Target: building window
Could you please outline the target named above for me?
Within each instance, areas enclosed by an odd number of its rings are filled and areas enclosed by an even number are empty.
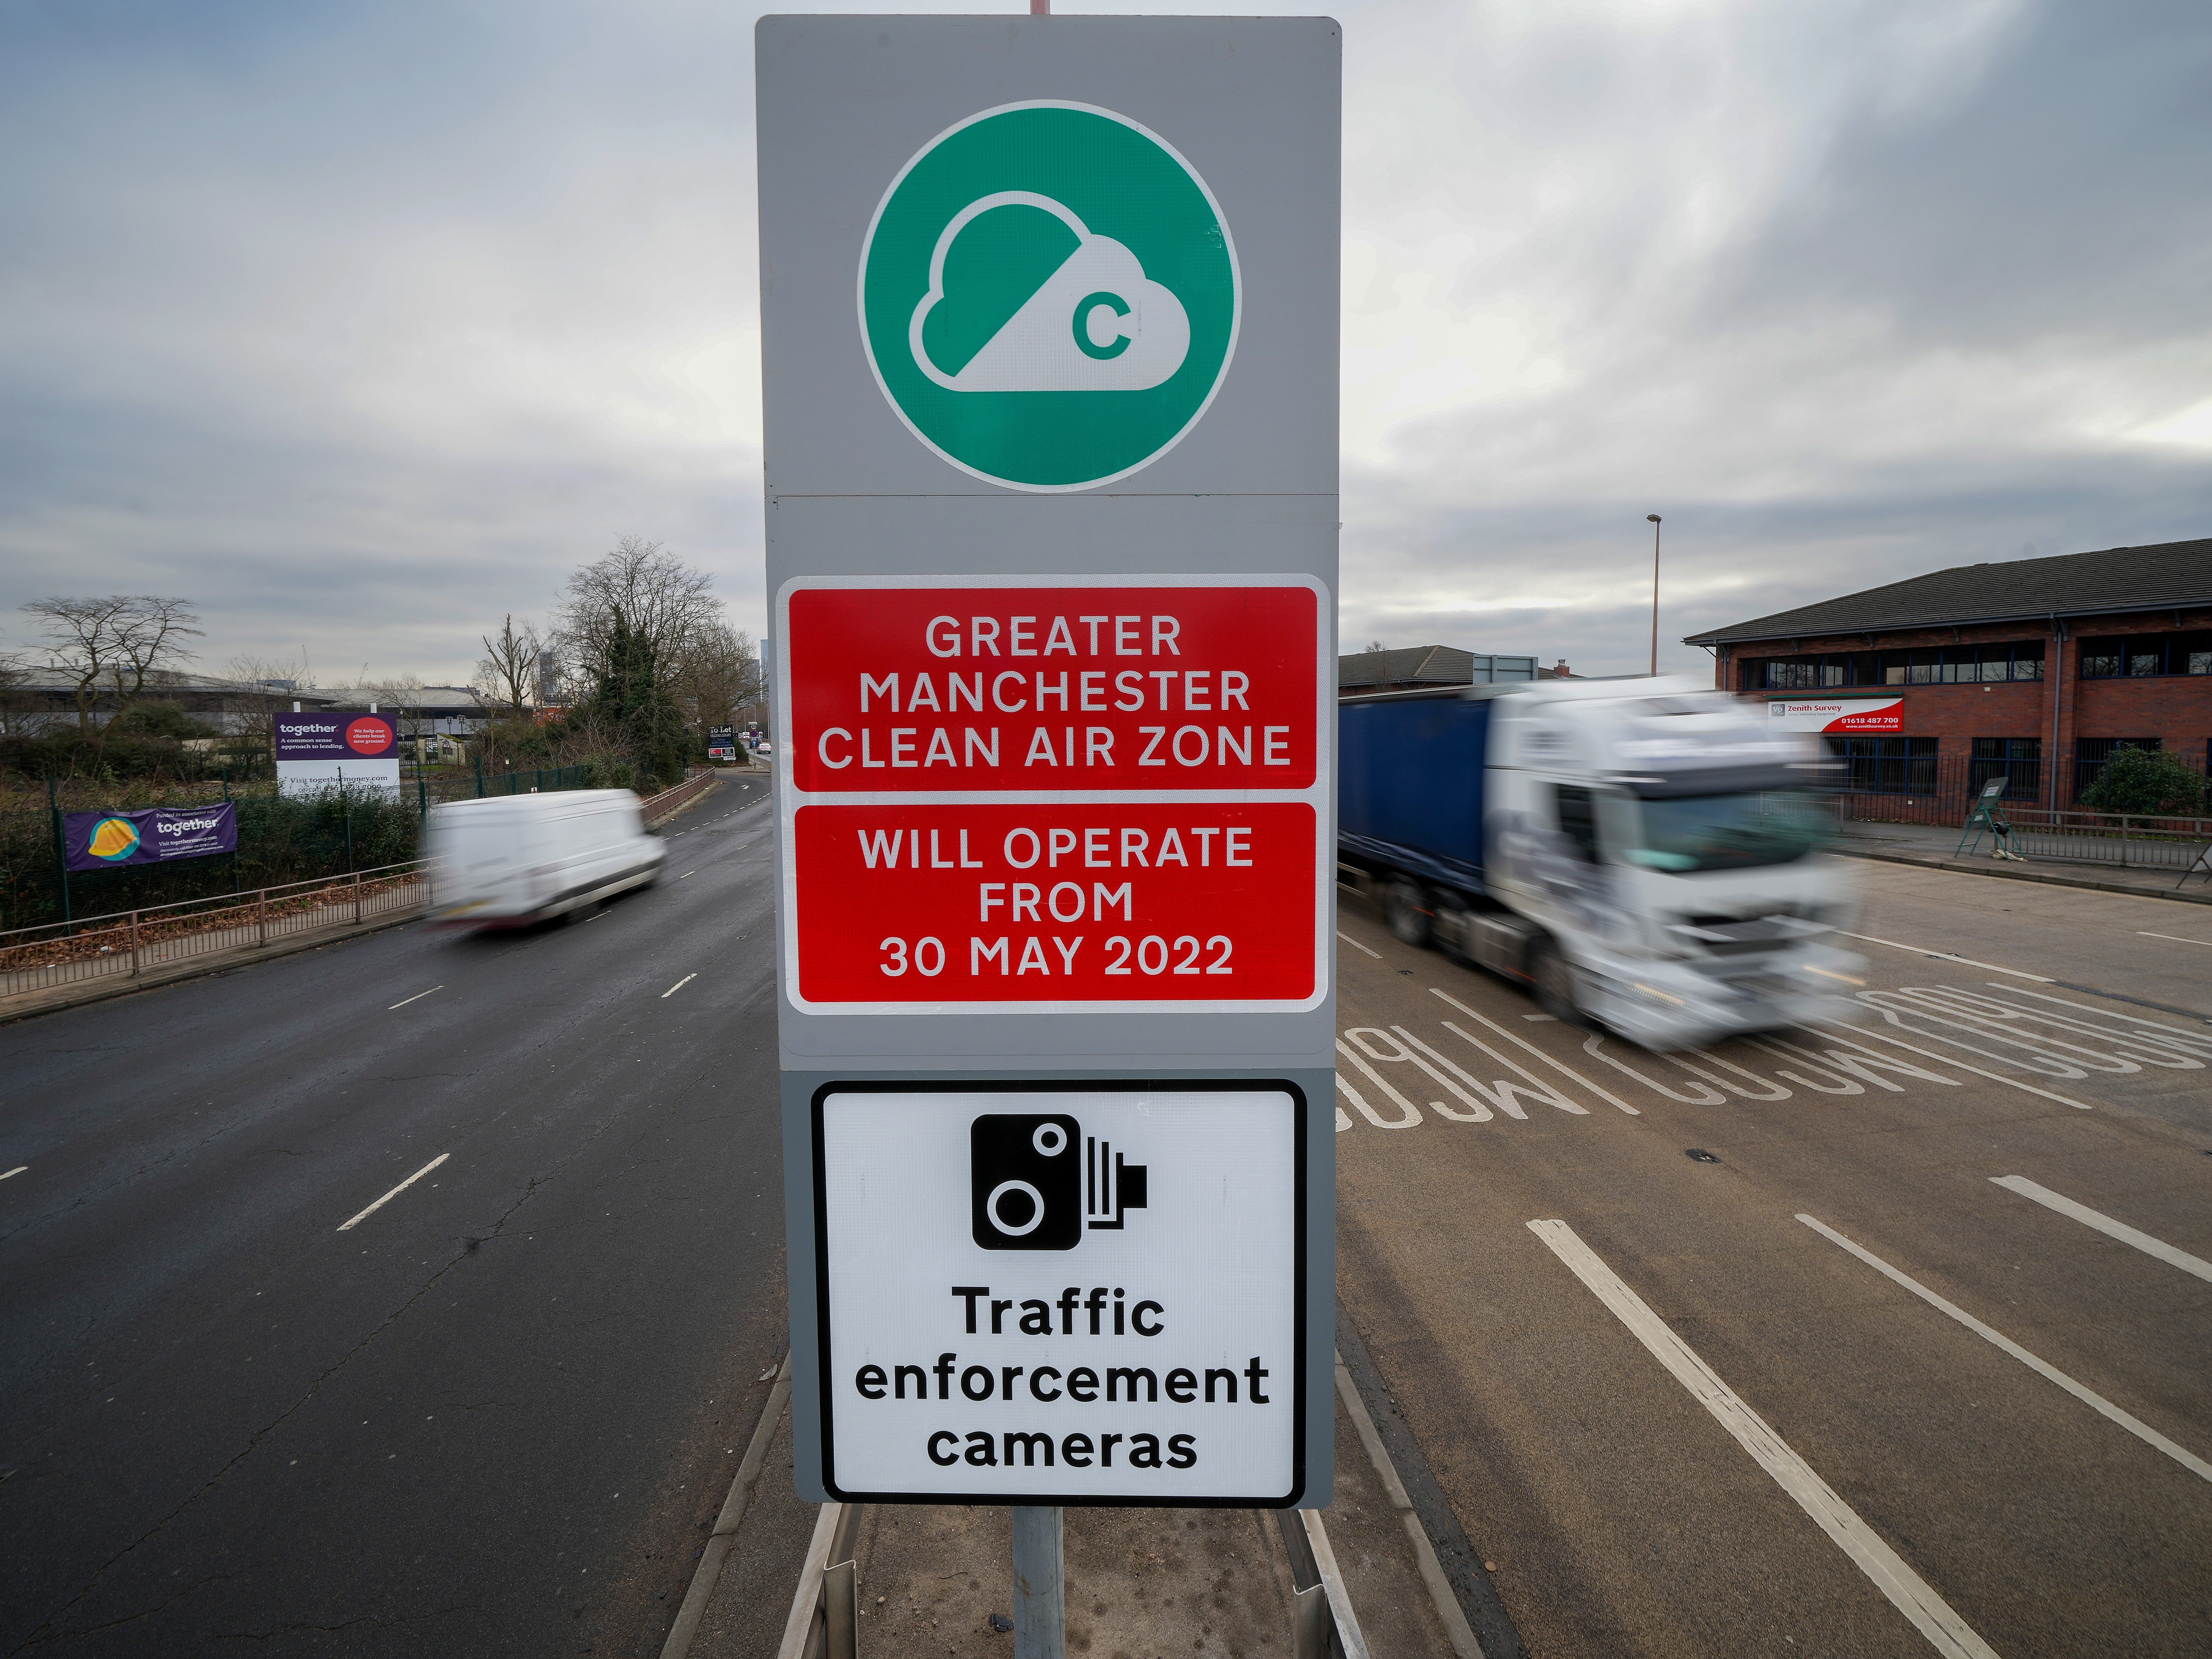
[[[2162,748],[2162,740],[2155,737],[2142,738],[2085,738],[2077,739],[2075,769],[2075,795],[2076,799],[2096,783],[2113,754],[2128,749],[2156,751]]]
[[[2081,650],[2081,674],[2083,678],[2148,677],[2197,674],[2212,675],[2212,634],[2197,632],[2126,636],[2106,636],[2082,640]]]
[[[1821,690],[1850,687],[2008,681],[2039,681],[2044,678],[2045,641],[2020,641],[1978,645],[1747,659],[1742,665],[1741,687],[1745,692]],[[2207,672],[2212,672],[2212,639],[2207,639]]]
[[[1825,739],[1831,757],[1847,762],[1844,787],[1849,793],[1899,795],[1932,794],[1936,788],[1937,741],[1935,738],[1881,737],[1829,737]]]
[[[1955,684],[2015,680],[2041,680],[2044,672],[2045,641],[2035,641],[1884,652],[1881,653],[1884,684]]]
[[[1969,787],[1977,797],[1987,782],[2002,776],[2008,781],[2003,799],[2032,800],[2040,798],[2040,738],[1976,738],[1973,741]]]

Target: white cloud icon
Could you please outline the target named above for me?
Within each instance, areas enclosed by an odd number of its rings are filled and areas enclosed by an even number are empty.
[[[1166,287],[1146,277],[1136,256],[1118,240],[1092,234],[1073,211],[1049,198],[1029,191],[1003,191],[985,197],[964,207],[942,230],[932,254],[929,290],[912,314],[908,343],[917,367],[935,384],[956,392],[1137,391],[1158,386],[1182,367],[1189,348],[1189,321],[1182,302]],[[1050,213],[1074,232],[1079,245],[957,374],[947,375],[931,361],[923,340],[924,323],[944,296],[944,268],[948,252],[961,230],[985,212],[1005,206],[1026,206]]]

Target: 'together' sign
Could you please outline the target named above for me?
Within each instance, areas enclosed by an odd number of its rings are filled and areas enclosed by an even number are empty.
[[[1327,965],[1321,915],[1332,874],[1323,841],[1324,596],[1310,579],[1241,581],[1132,579],[1120,583],[919,581],[895,586],[799,582],[787,586],[781,608],[791,792],[787,882],[793,1000],[810,1012],[1297,1008],[1322,993]]]

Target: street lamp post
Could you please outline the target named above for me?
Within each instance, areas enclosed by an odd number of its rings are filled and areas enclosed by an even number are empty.
[[[1657,669],[1659,577],[1661,514],[1649,514],[1646,518],[1654,526],[1654,555],[1652,615],[1650,673],[1656,677]]]

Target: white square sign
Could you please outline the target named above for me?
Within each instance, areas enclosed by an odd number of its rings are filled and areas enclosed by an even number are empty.
[[[1283,1507],[1304,1488],[1305,1100],[1288,1082],[826,1085],[813,1098],[823,1467],[828,1492],[840,1500]]]

